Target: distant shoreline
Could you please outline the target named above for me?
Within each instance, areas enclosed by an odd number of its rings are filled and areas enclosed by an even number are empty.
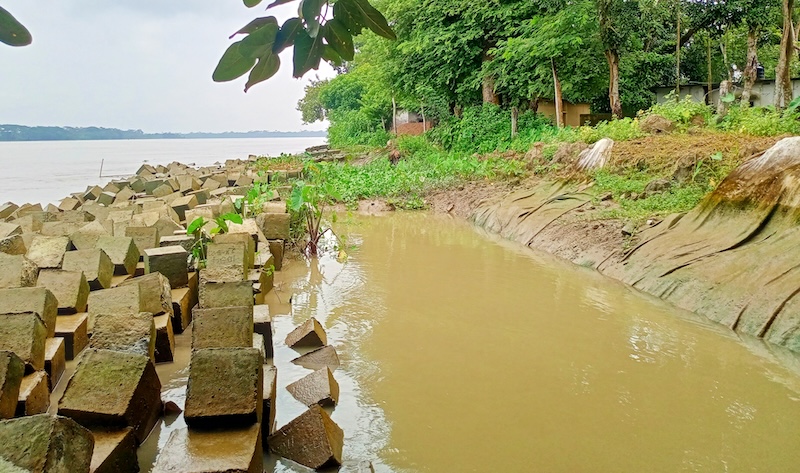
[[[294,138],[327,137],[327,131],[296,131],[292,132],[274,131],[224,132],[219,133],[207,132],[175,133],[145,133],[141,130],[124,130],[111,128],[89,127],[52,127],[48,126],[32,127],[6,124],[0,126],[0,142],[49,141],[89,141],[112,140],[141,140],[164,139],[225,139],[258,138]]]

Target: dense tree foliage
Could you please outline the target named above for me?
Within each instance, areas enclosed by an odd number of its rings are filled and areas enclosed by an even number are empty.
[[[691,83],[716,84],[728,79],[734,82],[737,93],[749,101],[758,64],[764,65],[767,78],[775,78],[778,71],[788,77],[800,72],[787,47],[795,48],[794,8],[788,0],[695,0],[383,0],[375,2],[396,34],[397,41],[385,41],[370,33],[356,36],[354,60],[345,62],[342,74],[329,81],[314,84],[300,106],[304,111],[312,102],[317,109],[307,119],[330,119],[334,128],[342,112],[378,129],[390,129],[392,103],[439,120],[461,115],[465,109],[489,102],[515,114],[533,108],[542,100],[591,103],[592,112],[631,116],[655,103],[655,87],[677,87]],[[365,90],[381,91],[367,100]],[[784,106],[792,100],[790,95],[776,106]]]

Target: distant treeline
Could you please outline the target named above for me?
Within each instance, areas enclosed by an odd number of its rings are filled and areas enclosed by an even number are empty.
[[[302,131],[292,132],[270,131],[231,132],[213,133],[200,132],[184,133],[145,133],[141,130],[123,130],[111,128],[91,127],[68,127],[36,126],[6,125],[0,125],[0,141],[48,141],[71,140],[111,140],[134,139],[191,139],[214,138],[267,138],[290,137],[324,137],[328,135],[323,131]]]

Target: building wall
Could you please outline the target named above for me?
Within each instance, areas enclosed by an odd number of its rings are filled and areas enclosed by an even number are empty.
[[[398,124],[397,129],[397,135],[414,135],[412,136],[420,135],[424,133],[424,131],[432,129],[433,125],[429,122],[425,122],[425,129],[422,122],[413,122],[411,123]]]
[[[774,104],[775,90],[775,84],[774,80],[759,80],[754,85],[751,100],[754,106],[768,106]],[[700,102],[704,102],[707,88],[707,86],[701,85],[689,85],[681,87],[681,98],[690,95],[693,101]],[[657,103],[664,103],[668,94],[674,90],[674,87],[660,87],[656,89]],[[713,84],[713,89],[710,95],[710,104],[717,104],[719,97],[718,84]],[[800,96],[800,78],[796,79],[792,79],[793,92],[795,97]],[[742,84],[734,84],[734,91],[737,95],[741,93],[742,89]]]
[[[563,114],[565,125],[570,126],[581,126],[580,117],[583,115],[590,114],[590,105],[584,103],[574,104],[564,101],[563,104]],[[554,102],[547,100],[539,102],[537,112],[545,116],[549,117],[555,122],[555,117],[556,115]]]

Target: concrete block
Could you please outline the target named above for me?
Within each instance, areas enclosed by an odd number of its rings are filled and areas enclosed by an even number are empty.
[[[25,372],[25,364],[15,353],[8,351],[0,351],[0,419],[8,419],[14,417],[16,410],[21,385]]]
[[[268,240],[272,240],[277,239],[288,240],[290,237],[289,229],[290,225],[290,215],[287,213],[262,213],[257,216],[256,220],[257,224],[263,235]]]
[[[154,188],[149,194],[155,197],[164,197],[174,192],[173,188],[169,184],[163,183],[158,186]]]
[[[163,236],[160,238],[159,247],[180,246],[189,253],[192,249],[196,240],[193,236],[189,235],[171,235],[167,236]]]
[[[39,270],[38,266],[26,257],[22,255],[9,255],[0,253],[0,288],[29,287],[35,286]]]
[[[125,230],[125,236],[132,237],[140,255],[143,255],[146,250],[159,247],[160,236],[157,227],[148,227],[128,226]]]
[[[265,438],[276,430],[276,425],[275,421],[276,415],[277,389],[277,367],[264,365],[263,399],[262,414],[262,432]]]
[[[271,435],[268,439],[269,449],[278,455],[313,469],[319,469],[327,467],[335,467],[341,464],[344,435],[342,430],[320,406],[314,405],[308,410]]]
[[[58,302],[58,314],[73,314],[86,311],[88,297],[90,288],[83,271],[69,271],[48,269],[40,271],[36,286],[50,290]],[[52,328],[54,332],[55,326],[53,322]]]
[[[294,382],[289,384],[286,388],[293,397],[305,405],[310,406],[317,404],[323,407],[333,407],[338,403],[339,393],[339,386],[328,367],[324,367]]]
[[[195,308],[193,312],[192,339],[192,349],[217,348],[233,348],[237,347],[246,348],[252,346],[253,334],[253,307],[244,306],[242,307],[224,307],[205,309]]]
[[[137,452],[137,442],[132,428],[128,427],[121,429],[109,429],[95,428],[91,429],[95,442],[90,469],[91,473],[139,473],[139,466]]]
[[[285,341],[287,346],[294,348],[297,347],[320,347],[327,344],[327,338],[323,327],[316,319],[312,317],[287,335]]]
[[[197,289],[196,284],[194,288],[190,286],[184,288],[172,289],[173,311],[173,329],[175,333],[181,333],[188,328],[192,320],[192,309],[196,306],[198,301]]]
[[[90,432],[71,419],[43,414],[0,422],[0,467],[3,471],[11,473],[23,472],[40,473],[89,473],[90,464],[95,440]]]
[[[38,315],[32,312],[0,315],[0,351],[14,352],[26,365],[26,372],[40,371],[44,369],[46,329]]]
[[[272,358],[274,353],[273,337],[271,319],[269,311],[269,306],[264,304],[260,304],[253,307],[253,313],[254,333],[261,334],[263,337],[265,348],[265,357],[268,359]]]
[[[175,343],[174,332],[171,318],[169,314],[165,314],[154,317],[156,332],[155,361],[159,363],[173,362],[175,349]]]
[[[28,259],[32,261],[40,268],[55,269],[60,268],[63,257],[70,246],[70,241],[69,237],[63,236],[38,236],[34,237],[26,255]]]
[[[195,176],[185,174],[177,177],[178,185],[178,190],[184,193],[199,190],[202,184]]]
[[[208,270],[203,270],[200,275],[199,298],[199,304],[200,308],[232,307],[247,306],[252,307],[254,303],[252,282],[248,281],[217,282],[205,280],[204,275]]]
[[[84,222],[72,222],[54,221],[52,222],[47,222],[43,223],[40,231],[41,235],[48,236],[68,236],[77,231],[87,224]]]
[[[176,246],[166,246],[168,247],[154,248],[146,250],[144,255],[145,273],[159,272],[168,279],[171,287],[176,288],[183,287],[188,284],[188,253],[182,247]]]
[[[48,384],[50,391],[57,385],[64,373],[66,365],[66,361],[65,342],[63,338],[59,337],[47,338],[45,344],[45,370],[48,375]]]
[[[262,439],[260,426],[255,425],[247,427],[212,431],[188,429],[177,429],[172,432],[165,446],[161,451],[151,472],[155,473],[261,473],[263,469],[263,458]]]
[[[192,195],[196,197],[198,202],[198,205],[202,205],[207,203],[207,202],[210,197],[210,191],[202,189],[199,189],[194,191],[186,193],[188,195]]]
[[[263,360],[259,351],[253,348],[212,348],[193,351],[191,358],[184,415],[186,422],[192,427],[212,426],[216,427],[249,425],[260,422],[263,403]]]
[[[231,228],[228,233],[214,235],[214,244],[232,244],[241,243],[245,245],[244,256],[244,262],[245,270],[253,269],[255,254],[257,239],[258,241],[257,228],[255,235],[246,231],[235,231]],[[253,219],[249,219],[249,221],[253,221]],[[232,223],[231,226],[236,225]]]
[[[285,252],[285,240],[268,240],[269,253],[273,256],[273,263],[276,270],[281,270]]]
[[[93,200],[97,200],[104,190],[98,186],[89,186],[83,195],[84,201]]]
[[[257,293],[266,294],[274,288],[274,266],[270,265],[268,268],[251,270],[247,279],[252,282],[257,289]]]
[[[16,204],[9,202],[0,205],[0,218],[7,218],[19,208]]]
[[[48,337],[54,336],[58,302],[55,295],[48,288],[36,287],[34,288],[16,288],[0,290],[0,314],[7,313],[16,313],[31,312],[36,313],[43,323],[46,329],[46,333]]]
[[[103,191],[96,200],[101,205],[109,206],[114,203],[117,194],[113,192]]]
[[[101,249],[92,248],[83,250],[71,251],[65,253],[62,265],[62,269],[68,271],[81,271],[83,272],[91,290],[98,290],[110,288],[115,267],[108,255]]]
[[[17,234],[0,238],[0,253],[4,253],[10,255],[25,255],[27,252],[27,248],[24,235]]]
[[[167,314],[173,316],[173,306],[171,294],[171,287],[168,280],[161,273],[151,273],[145,275],[127,280],[121,283],[119,287],[131,285],[138,285],[140,289],[140,311],[145,312],[149,312],[155,315]]]
[[[139,252],[134,243],[132,238],[128,237],[114,236],[100,236],[97,241],[96,248],[101,249],[108,255],[115,267],[115,274],[134,274],[136,266],[139,260]]]
[[[50,393],[48,385],[48,377],[46,372],[42,371],[37,371],[24,377],[21,383],[15,417],[29,416],[46,413],[50,405]]]
[[[193,195],[188,195],[183,197],[178,198],[172,201],[170,205],[177,214],[180,221],[184,221],[186,217],[186,211],[190,210],[199,205],[197,198]]]
[[[70,235],[70,239],[74,247],[79,250],[94,249],[98,240],[101,236],[111,236],[111,232],[104,227],[100,221],[94,221],[84,225],[79,229]]]
[[[307,369],[317,370],[322,368],[327,367],[334,371],[341,365],[336,350],[331,346],[326,345],[326,346],[316,349],[292,360],[292,363],[303,367]]]
[[[137,314],[141,312],[148,312],[144,309],[146,296],[142,294],[138,283],[131,283],[129,284],[124,284],[118,287],[91,292],[88,301],[88,317],[89,315],[88,327],[89,333],[93,332],[94,323],[98,314],[115,314],[130,315]],[[132,282],[136,280],[129,280]]]
[[[156,331],[152,313],[142,312],[137,314],[122,314],[118,313],[110,314],[98,314],[95,321],[93,332],[90,342],[90,347],[94,349],[102,349],[127,352],[144,355],[155,363]]]
[[[65,391],[58,404],[58,414],[72,418],[83,426],[118,427],[132,427],[138,441],[142,442],[160,417],[162,409],[160,395],[161,385],[153,364],[147,356],[138,354],[106,350],[97,350],[91,349],[82,355],[74,374],[68,383]]]
[[[22,230],[18,224],[0,221],[0,238],[4,238],[9,236],[20,235],[22,234]]]
[[[130,188],[126,187],[117,192],[114,200],[114,204],[124,203],[129,201],[135,196],[135,192]]]
[[[264,202],[262,205],[262,213],[273,213],[278,214],[283,213],[287,213],[287,202],[283,201],[278,201],[274,202]]]
[[[88,344],[88,314],[77,314],[75,315],[66,315],[58,316],[56,323],[56,329],[55,333],[56,337],[63,338],[64,342],[66,360],[73,360]]]
[[[252,254],[248,255],[248,247],[247,243],[241,241],[232,243],[217,243],[215,238],[215,242],[207,244],[207,255],[206,267],[210,269],[229,267],[233,267],[242,268],[242,274],[247,274],[252,263]],[[246,239],[251,241],[247,235],[241,234]]]

